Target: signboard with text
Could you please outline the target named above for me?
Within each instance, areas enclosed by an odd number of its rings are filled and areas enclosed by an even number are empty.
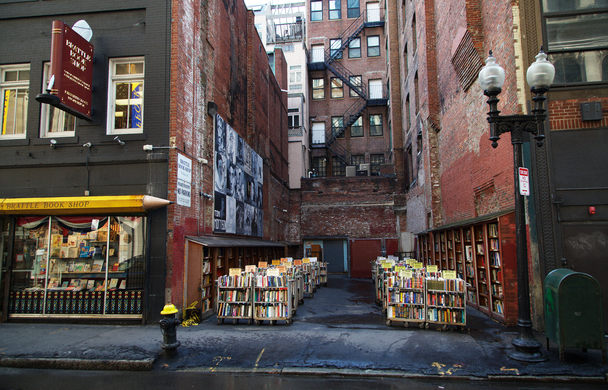
[[[527,168],[519,167],[519,190],[520,194],[524,196],[529,196],[530,194],[529,179],[529,172]]]

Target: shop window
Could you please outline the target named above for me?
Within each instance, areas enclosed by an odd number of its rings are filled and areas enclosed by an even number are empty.
[[[312,81],[312,96],[313,100],[318,100],[323,99],[325,98],[324,91],[325,93],[324,86],[324,79],[322,78],[313,78]]]
[[[146,221],[144,217],[88,217],[80,216],[48,217],[16,217],[13,264],[9,300],[9,314],[88,315],[142,314],[145,267],[145,230]]]
[[[341,1],[339,0],[329,0],[329,19],[332,20],[341,19]]]
[[[343,84],[342,80],[338,78],[331,78],[331,98],[342,98],[344,97]]]
[[[67,137],[75,135],[76,120],[75,116],[48,104],[41,104],[41,137]],[[50,62],[46,62],[44,65],[44,84],[42,87],[42,92],[45,93],[50,77]]]
[[[341,46],[342,44],[342,40],[340,39],[331,39],[330,42],[330,56],[335,59],[340,59],[343,57],[342,54]]]
[[[360,15],[360,0],[347,0],[347,18],[358,18]]]
[[[608,39],[608,31],[605,27],[608,22],[608,0],[571,1],[542,0],[543,18],[542,19],[545,29],[545,45],[549,59],[556,67],[554,84],[563,85],[582,83],[589,83],[606,81],[602,71],[602,60],[608,53],[605,46]]]
[[[332,135],[337,138],[341,138],[344,137],[344,124],[343,117],[341,116],[333,116],[331,117],[332,125]]]
[[[360,75],[356,75],[354,76],[349,76],[349,80],[352,85],[360,89],[360,88],[362,84],[362,76]],[[352,97],[359,97],[359,94],[351,87],[349,92],[349,96]]]
[[[377,175],[380,173],[380,166],[384,164],[385,162],[385,158],[384,154],[371,154],[370,157],[370,163],[371,173]]]
[[[355,122],[351,125],[350,132],[350,136],[353,137],[363,137],[364,134],[363,129],[362,118],[360,115]]]
[[[349,55],[349,58],[360,58],[361,56],[361,39],[359,38],[355,38],[349,43],[349,47],[348,51]]]
[[[323,17],[323,4],[321,0],[314,1],[314,0],[310,2],[310,17],[311,21],[321,21]]]
[[[107,130],[108,134],[118,134],[139,133],[143,133],[144,103],[144,63],[143,58],[129,58],[125,59],[111,59],[109,67],[110,71],[108,91],[109,91],[108,102],[108,113]]]
[[[332,157],[332,172],[333,176],[345,176],[345,164],[341,160],[336,157]]]
[[[20,65],[12,65],[0,66],[0,91],[1,97],[0,104],[1,128],[0,139],[10,139],[25,138],[26,134],[28,105],[29,101],[29,92],[30,68],[29,64],[24,64]]]
[[[369,116],[370,132],[370,136],[382,136],[383,134],[382,121],[382,115],[380,114],[370,114]]]
[[[380,40],[379,36],[368,36],[367,39],[367,56],[370,57],[380,56]]]

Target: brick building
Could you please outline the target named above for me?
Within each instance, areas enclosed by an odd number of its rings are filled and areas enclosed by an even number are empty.
[[[400,69],[403,134],[395,134],[395,160],[404,162],[396,165],[398,183],[403,179],[405,195],[397,196],[399,226],[418,236],[417,249],[425,261],[455,270],[471,284],[469,303],[499,320],[513,324],[517,317],[513,206],[514,196],[512,149],[508,135],[502,136],[497,149],[491,149],[486,100],[476,80],[489,49],[505,69],[507,77],[500,98],[499,108],[503,115],[529,113],[530,92],[525,80],[525,71],[543,44],[556,68],[556,80],[548,95],[547,142],[540,148],[525,142],[523,165],[530,168],[533,194],[528,199],[529,250],[533,320],[536,326],[542,324],[542,280],[549,271],[564,265],[587,272],[604,282],[607,274],[601,269],[605,218],[600,205],[593,215],[588,206],[604,204],[605,193],[600,165],[605,164],[605,126],[606,79],[604,47],[594,40],[603,35],[592,28],[607,12],[603,2],[513,1],[484,2],[480,1],[403,1],[387,8],[387,20],[398,19],[400,28],[389,36],[388,46],[402,55],[390,58],[390,70]],[[584,42],[571,38],[590,33],[594,38]],[[581,19],[588,19],[591,32],[584,28]],[[582,241],[587,249],[580,251]]]
[[[275,74],[253,24],[253,15],[242,2],[136,1],[105,1],[4,2],[0,7],[0,32],[5,40],[0,50],[3,128],[0,137],[0,183],[1,269],[0,288],[2,320],[30,318],[69,318],[155,321],[166,301],[182,307],[201,299],[201,270],[214,278],[229,268],[283,255],[286,229],[275,210],[288,208],[287,125],[286,66],[281,50],[275,51]],[[34,99],[48,84],[52,20],[60,20],[70,27],[81,18],[87,21],[93,32],[91,118],[75,118]],[[228,145],[235,145],[233,160],[241,179],[235,187],[241,197],[228,189],[229,163],[220,168],[218,155],[228,156]],[[223,222],[236,224],[236,230],[228,230]],[[230,135],[234,141],[223,140],[222,135]],[[212,265],[207,271],[202,260]]]

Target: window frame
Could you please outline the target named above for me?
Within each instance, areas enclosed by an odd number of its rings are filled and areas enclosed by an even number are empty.
[[[343,57],[342,48],[341,50],[342,44],[342,39],[340,38],[333,38],[335,39],[330,39],[329,48],[330,46],[330,57],[332,57],[335,59],[342,59]]]
[[[31,65],[28,63],[20,63],[22,64],[0,65],[0,140],[19,139],[25,139],[27,136],[28,124],[29,92],[31,81]],[[23,122],[23,127],[22,132],[18,133],[4,134],[4,123],[5,119],[4,115],[5,109],[5,91],[12,90],[17,91],[17,98],[16,103],[18,103],[19,91],[25,92],[25,97],[22,108]],[[11,71],[17,71],[17,81],[5,81],[5,74]],[[21,71],[28,71],[28,77],[27,82],[18,79]],[[15,112],[15,117],[19,111],[16,107]],[[12,129],[16,131],[20,129]]]
[[[357,138],[364,137],[363,119],[361,118],[364,118],[360,115],[355,122],[352,123],[350,127],[350,137],[353,138]],[[356,128],[360,128],[360,134],[356,133],[353,132],[353,128],[358,129]]]
[[[333,158],[332,156],[332,176],[344,176],[346,175],[346,171],[345,169],[346,165],[338,158],[334,156]]]
[[[385,154],[381,153],[379,154],[370,154],[370,169],[372,173],[380,173],[380,168],[379,170],[380,165],[384,165],[386,162]],[[377,159],[379,161],[374,161]]]
[[[347,0],[347,18],[357,18],[361,15],[360,6],[360,0]],[[356,3],[356,7],[350,5],[353,3]],[[354,10],[356,10],[356,16],[354,11]]]
[[[343,81],[337,77],[331,77],[330,80],[330,97],[333,99],[339,99],[344,98],[344,90]],[[337,82],[340,86],[334,86]]]
[[[349,42],[348,49],[348,54],[349,58],[361,58],[361,37],[357,37],[355,38]],[[358,42],[358,46],[354,47],[352,46],[354,42]],[[358,55],[353,55],[353,52],[355,52],[358,51]]]
[[[361,155],[351,155],[351,165],[358,166],[365,163],[365,155],[363,154],[359,154]],[[355,161],[355,160],[359,160],[360,161]]]
[[[332,135],[336,138],[344,138],[345,129],[344,128],[344,117],[342,116],[332,116],[331,119],[331,127]],[[334,130],[339,128],[343,130],[340,135],[336,135],[336,130]]]
[[[329,0],[328,3],[328,19],[331,20],[337,20],[342,19],[341,14],[341,0]],[[334,6],[332,9],[332,5]]]
[[[317,173],[316,177],[326,177],[327,175],[327,158],[322,156],[313,156],[311,160],[311,170],[317,170]],[[318,161],[318,164],[314,163]]]
[[[321,100],[325,99],[325,92],[324,81],[325,81],[324,77],[320,77],[322,78],[313,78],[311,79],[312,85],[312,89],[311,87],[312,93],[312,100]],[[321,94],[323,96],[317,97],[315,96],[315,92],[320,92],[320,96]],[[317,85],[315,88],[315,82],[321,81],[320,82],[320,86]]]
[[[76,133],[76,122],[77,118],[75,116],[48,104],[41,104],[40,119],[40,138],[51,138],[74,137]],[[64,117],[58,120],[63,121],[63,126],[64,128],[66,119],[73,121],[73,129],[65,131],[49,131],[50,126],[49,122],[51,118],[49,117],[52,112],[52,117],[58,114]],[[50,77],[50,62],[44,62],[43,67],[43,79],[42,92],[45,93]]]
[[[358,84],[361,89],[362,85],[362,75],[352,75],[354,76],[349,76],[349,80],[351,84],[357,85],[357,84],[353,82],[353,78],[358,78],[359,80]],[[354,89],[349,87],[349,96],[352,97],[358,97],[360,96]]]
[[[325,122],[320,121],[318,122],[312,122],[311,127],[311,144],[314,145],[323,145],[326,143]],[[315,135],[319,135],[319,133],[322,137],[322,140],[320,136],[318,140],[315,139]],[[321,142],[314,142],[316,141],[323,141]]]
[[[126,57],[110,58],[108,65],[108,105],[107,112],[106,135],[132,134],[140,134],[144,133],[145,121],[145,57],[139,56],[137,57]],[[143,91],[141,99],[141,110],[142,124],[140,128],[115,128],[115,119],[116,84],[123,82],[134,83],[141,82],[143,87]],[[115,75],[115,69],[117,65],[127,63],[141,63],[143,66],[141,74]]]
[[[367,56],[370,57],[377,57],[381,56],[380,43],[380,36],[378,35],[371,35],[366,37],[367,47]],[[370,39],[374,39],[374,38],[378,40],[377,45],[370,45]],[[370,50],[374,50],[374,49],[377,50],[377,54],[376,54],[372,51],[372,54],[370,54]]]
[[[323,19],[323,1],[321,0],[311,0],[310,5],[310,20],[311,22],[316,21],[322,21]],[[320,5],[320,9],[313,9],[313,4],[317,4]]]
[[[370,137],[379,137],[384,135],[383,132],[383,121],[382,114],[378,113],[372,113],[374,114],[369,114],[369,133]],[[377,124],[373,124],[372,121],[372,117],[378,117],[379,119],[379,123]],[[373,129],[377,129],[379,128],[380,129],[379,133],[375,130]]]

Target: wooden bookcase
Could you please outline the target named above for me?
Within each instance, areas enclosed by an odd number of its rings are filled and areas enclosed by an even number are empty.
[[[263,321],[268,321],[271,325],[278,321],[284,321],[289,326],[292,321],[292,284],[288,282],[286,275],[276,276],[266,276],[256,275],[256,280],[253,289],[253,319],[258,326]]]
[[[203,258],[201,272],[202,272],[201,279],[201,306],[202,318],[205,318],[212,314],[214,298],[213,282],[214,278],[213,273],[214,269],[212,259],[209,255],[209,247],[203,247]]]
[[[395,323],[402,323],[405,328],[411,324],[415,324],[423,327],[426,319],[425,300],[425,276],[421,273],[412,275],[412,278],[405,278],[397,276],[391,280],[392,282],[387,285],[386,304],[387,308],[386,315],[387,317],[386,324],[390,326]]]
[[[466,306],[465,281],[461,279],[426,278],[426,309],[427,307],[426,319],[427,323],[445,326],[466,326]]]
[[[456,270],[457,276],[465,281],[467,288],[467,304],[508,325],[516,324],[517,318],[517,290],[515,232],[514,213],[509,213],[483,222],[430,232],[419,236],[420,248],[420,260],[427,265],[437,265],[440,270]]]
[[[250,325],[252,318],[252,296],[251,292],[252,282],[252,274],[248,273],[241,276],[229,276],[225,275],[218,278],[217,285],[217,300],[216,307],[218,324],[222,324],[227,319],[231,319],[235,323],[242,319],[247,320]]]

